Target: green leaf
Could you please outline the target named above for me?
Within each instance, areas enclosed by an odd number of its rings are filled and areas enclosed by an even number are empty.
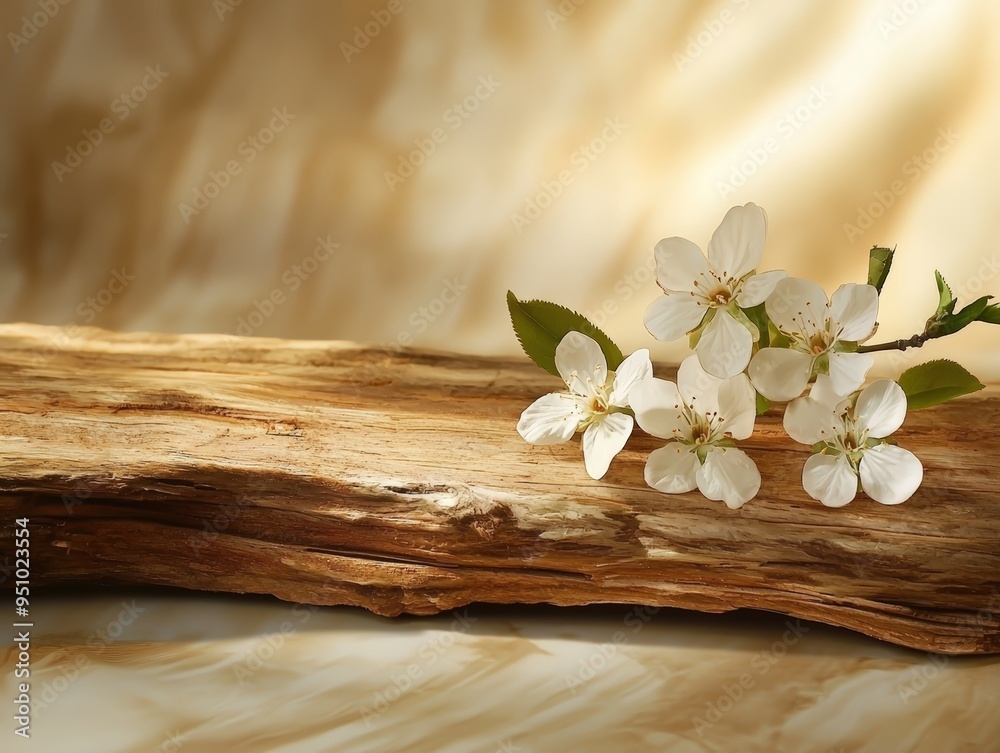
[[[934,337],[939,337],[952,334],[959,331],[972,322],[977,320],[987,307],[992,296],[983,296],[965,307],[956,314],[946,314],[929,328],[928,333]]]
[[[617,345],[603,332],[581,315],[563,306],[539,300],[519,301],[512,292],[508,291],[507,302],[513,328],[524,351],[539,367],[552,374],[559,376],[555,364],[555,350],[562,338],[570,331],[577,331],[590,337],[597,342],[605,356],[609,370],[615,371],[623,360],[623,354]]]
[[[790,338],[783,334],[772,325],[769,331],[769,347],[782,348],[789,348],[791,344]]]
[[[745,310],[736,306],[729,309],[729,312],[734,319],[750,331],[754,342],[758,342],[760,337],[759,329],[757,325],[747,314]]]
[[[947,314],[952,314],[956,303],[956,300],[950,288],[939,271],[935,270],[936,281],[939,294],[939,302],[935,317],[940,318]]]
[[[993,304],[984,308],[977,319],[979,321],[996,324],[1000,324],[1000,304]]]
[[[763,348],[768,346],[770,341],[769,325],[770,323],[763,303],[751,308],[741,309],[744,313],[757,328],[759,333],[758,347]]]
[[[763,415],[771,406],[771,402],[761,394],[757,392],[756,401],[756,411],[757,415]]]
[[[880,294],[889,273],[895,252],[895,248],[891,249],[883,247],[873,246],[870,251],[868,278],[868,283],[876,288]]]
[[[914,410],[929,407],[983,389],[984,385],[961,365],[949,360],[935,360],[918,365],[906,370],[898,380],[906,395],[909,409]]]
[[[702,335],[710,323],[718,313],[718,309],[714,308],[710,308],[703,318],[701,323],[693,330],[689,334],[689,347],[692,351],[696,349]]]

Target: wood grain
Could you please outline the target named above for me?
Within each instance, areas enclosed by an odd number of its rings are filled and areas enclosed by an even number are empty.
[[[641,476],[646,455],[661,442],[637,432],[601,482],[584,472],[579,441],[551,447],[527,446],[514,431],[519,412],[534,398],[561,385],[525,360],[479,358],[340,342],[311,342],[205,335],[121,334],[98,330],[0,325],[0,498],[4,557],[13,558],[13,520],[30,517],[33,584],[155,584],[214,591],[273,594],[288,601],[357,605],[384,615],[436,613],[473,602],[575,604],[621,602],[722,612],[746,606],[845,627],[920,650],[953,653],[1000,653],[1000,496],[996,493],[1000,442],[1000,390],[993,388],[938,408],[912,413],[897,436],[925,465],[924,486],[904,505],[889,508],[862,497],[843,509],[828,509],[807,498],[799,476],[809,450],[784,436],[777,409],[760,418],[756,434],[742,445],[758,464],[763,480],[761,495],[736,512],[696,494],[664,495],[646,487]],[[673,369],[657,366],[658,376],[672,377]]]

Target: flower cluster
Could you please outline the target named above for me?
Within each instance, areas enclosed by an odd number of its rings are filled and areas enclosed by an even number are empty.
[[[880,297],[895,251],[877,246],[871,250],[868,283],[845,283],[829,297],[820,285],[776,271],[759,272],[767,231],[767,216],[753,203],[730,209],[711,239],[704,255],[696,244],[676,236],[655,245],[656,281],[663,292],[644,313],[645,328],[658,340],[671,341],[686,337],[695,353],[681,363],[674,382],[654,377],[648,349],[640,349],[626,358],[603,332],[571,310],[541,301],[522,302],[507,293],[512,322],[525,351],[538,365],[563,379],[567,389],[540,397],[522,413],[516,429],[529,444],[551,444],[568,441],[580,431],[586,470],[595,479],[602,478],[637,426],[667,443],[648,456],[644,475],[648,486],[666,493],[699,492],[735,510],[758,494],[762,480],[754,460],[736,444],[753,436],[757,416],[775,401],[789,401],[782,420],[787,435],[813,449],[802,470],[802,485],[809,496],[829,507],[841,507],[855,499],[860,489],[879,504],[896,505],[912,497],[924,478],[921,461],[889,438],[903,423],[908,408],[926,407],[983,388],[977,379],[952,361],[933,361],[910,369],[896,381],[881,379],[861,389],[874,362],[873,352],[922,346],[926,340],[950,334],[975,321],[1000,323],[1000,308],[987,295],[955,313],[956,300],[938,272],[940,303],[920,335],[879,345],[864,345],[876,333]]]

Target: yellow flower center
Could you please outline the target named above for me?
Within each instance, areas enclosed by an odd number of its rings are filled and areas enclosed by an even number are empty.
[[[727,287],[722,286],[712,291],[708,297],[709,301],[718,306],[724,306],[728,304],[732,297],[732,291]]]
[[[832,339],[829,333],[825,331],[820,331],[809,338],[808,343],[811,352],[816,355],[822,354],[828,350],[831,344]]]
[[[711,433],[705,425],[699,422],[691,427],[692,433],[692,438],[695,445],[704,445],[710,438]]]

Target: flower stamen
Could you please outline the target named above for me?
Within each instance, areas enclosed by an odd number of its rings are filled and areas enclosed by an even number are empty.
[[[720,286],[711,292],[707,297],[712,304],[718,306],[724,306],[728,304],[732,297],[732,292],[727,286]]]

